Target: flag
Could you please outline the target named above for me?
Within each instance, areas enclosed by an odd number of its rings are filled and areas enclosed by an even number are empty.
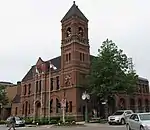
[[[58,67],[54,66],[50,61],[50,69],[56,70],[57,68]]]
[[[36,73],[39,74],[39,72],[36,66]]]

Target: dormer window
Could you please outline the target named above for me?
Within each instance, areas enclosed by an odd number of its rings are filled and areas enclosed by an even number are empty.
[[[69,37],[71,36],[71,29],[72,28],[68,27],[66,33],[68,38]]]

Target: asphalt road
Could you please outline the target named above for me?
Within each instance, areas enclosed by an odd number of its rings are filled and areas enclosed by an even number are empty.
[[[106,124],[92,124],[94,125],[90,125],[83,127],[62,127],[52,128],[54,127],[50,128],[49,126],[35,127],[25,127],[19,128],[19,127],[15,129],[18,130],[93,130],[91,129],[98,130],[126,130],[125,126],[110,126]],[[0,126],[0,130],[7,130],[9,129],[5,126]]]

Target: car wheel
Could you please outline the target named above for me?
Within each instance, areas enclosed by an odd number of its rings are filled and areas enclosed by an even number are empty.
[[[131,130],[130,126],[129,125],[128,123],[126,127],[127,127],[127,130]]]
[[[143,126],[142,127],[141,125],[140,130],[145,130]]]
[[[109,125],[112,125],[111,121],[110,123],[109,121]]]
[[[121,123],[120,121],[121,125],[123,125],[125,124],[125,119],[121,119]]]

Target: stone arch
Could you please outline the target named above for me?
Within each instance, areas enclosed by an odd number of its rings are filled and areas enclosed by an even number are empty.
[[[60,97],[58,95],[54,94],[52,96],[51,94],[51,99],[57,98],[60,102]],[[53,101],[54,101],[54,100],[53,99]]]
[[[147,99],[145,99],[145,111],[148,112],[149,112],[149,100]]]
[[[116,109],[116,104],[115,97],[109,97],[108,100],[108,105],[109,111],[108,111],[110,115],[114,113]]]
[[[82,37],[83,37],[84,33],[84,31],[82,27],[79,27],[78,30],[78,35]]]
[[[66,37],[70,37],[72,32],[71,29],[71,27],[68,27],[66,31]]]
[[[36,101],[35,104],[35,117],[38,118],[40,117],[41,104],[40,101]]]
[[[130,99],[130,109],[135,112],[135,99],[131,98]]]
[[[138,100],[138,111],[141,112],[142,112],[142,99],[140,97]]]
[[[124,98],[120,98],[119,103],[119,109],[123,109],[121,110],[126,109],[126,102]]]

